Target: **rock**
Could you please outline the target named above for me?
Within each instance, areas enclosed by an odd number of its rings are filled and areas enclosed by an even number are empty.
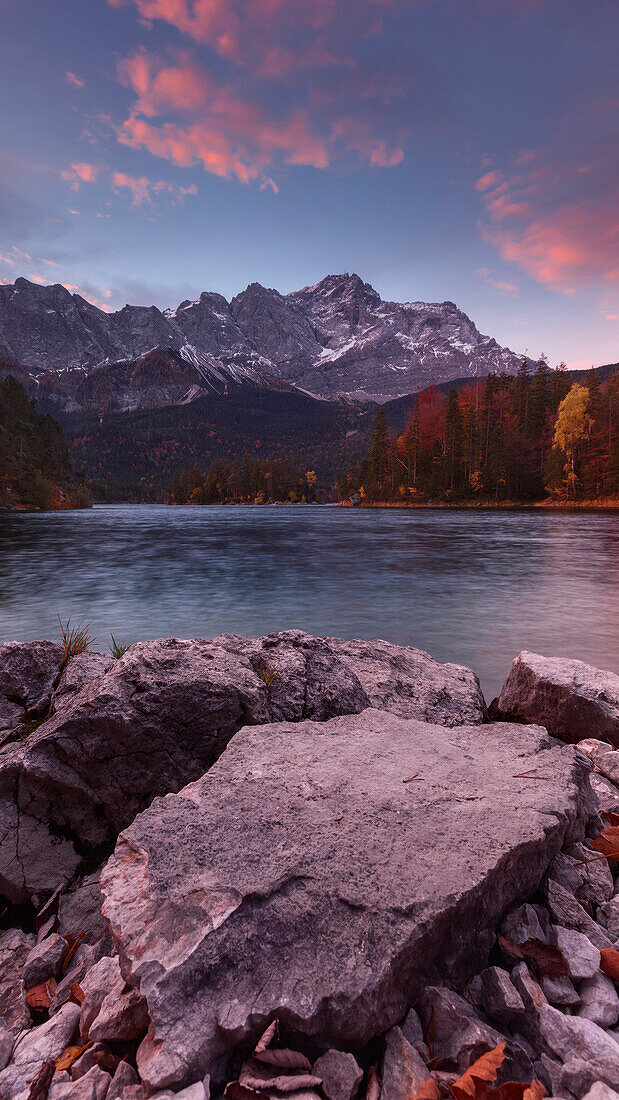
[[[600,949],[612,945],[610,940],[604,931],[589,915],[576,899],[563,887],[552,879],[548,877],[542,884],[541,891],[546,901],[551,914],[557,924],[565,928],[580,932],[587,937],[594,946]]]
[[[102,898],[99,883],[99,870],[86,876],[74,887],[60,896],[58,910],[58,928],[62,936],[69,933],[75,935],[84,932],[85,943],[103,943],[103,954],[109,954],[112,944],[108,927],[101,913]]]
[[[481,972],[482,992],[482,1007],[486,1014],[502,1025],[508,1025],[517,1016],[524,1013],[524,1005],[520,996],[513,985],[507,972],[498,967],[494,966]]]
[[[119,1061],[105,1043],[94,1043],[70,1066],[70,1076],[73,1081],[85,1075],[93,1066],[98,1066],[113,1077]]]
[[[41,1060],[34,1063],[20,1064],[10,1063],[5,1069],[0,1072],[0,1097],[4,1100],[29,1100],[30,1092],[30,1084],[36,1077],[41,1067]]]
[[[559,926],[555,929],[557,945],[565,957],[569,970],[571,979],[578,980],[593,977],[599,970],[601,958],[599,950],[593,946],[586,936],[576,931]]]
[[[619,997],[616,992],[614,982],[603,973],[599,972],[592,977],[582,981],[579,986],[579,993],[583,1004],[578,1010],[578,1016],[590,1020],[599,1026],[607,1029],[615,1026],[619,1020]]]
[[[442,1065],[452,1063],[459,1073],[464,1073],[475,1060],[505,1040],[505,1036],[484,1022],[471,1005],[456,993],[446,987],[428,987],[423,992],[420,1003],[420,1009],[425,1026],[432,1029],[432,1052],[434,1060]],[[505,1058],[501,1071],[510,1080],[531,1079],[533,1069],[524,1050],[507,1039]]]
[[[313,1076],[319,1077],[322,1081],[322,1091],[328,1100],[351,1100],[356,1094],[363,1077],[363,1072],[352,1054],[336,1050],[329,1050],[315,1062],[311,1072]]]
[[[57,977],[69,947],[64,938],[56,933],[52,933],[36,944],[26,959],[23,972],[23,980],[26,990],[39,983],[45,981],[50,977]]]
[[[26,1033],[14,1049],[13,1059],[16,1065],[29,1063],[42,1062],[49,1058],[56,1058],[72,1041],[77,1036],[80,1013],[80,1009],[78,1005],[71,1003],[66,1003],[49,1020]]]
[[[48,641],[31,642],[9,642],[0,646],[0,744],[8,738],[23,736],[26,731],[27,723],[44,717],[50,705],[54,683],[60,672],[60,666],[64,651],[62,646]]]
[[[550,1053],[565,1063],[560,1083],[576,1095],[580,1095],[596,1081],[601,1080],[613,1087],[619,1086],[619,1044],[597,1025],[586,1019],[574,1016],[567,1016],[552,1006],[545,1004],[539,1008],[538,1017],[540,1035]]]
[[[381,1100],[408,1100],[416,1095],[420,1088],[431,1076],[427,1067],[415,1049],[405,1038],[399,1027],[393,1027],[386,1036],[381,1078],[382,1077]]]
[[[608,753],[613,751],[613,746],[606,741],[601,741],[594,738],[587,738],[578,742],[579,750],[585,754],[596,766],[600,762],[603,756]]]
[[[614,784],[617,787],[619,787],[619,751],[613,751],[600,756],[597,766],[598,771]]]
[[[26,959],[36,943],[35,937],[18,929],[11,929],[0,933],[0,1015],[4,1020],[13,1037],[25,1027],[30,1026],[30,1014],[26,1005],[22,980],[22,974]]]
[[[583,1098],[583,1100],[619,1100],[619,1093],[610,1088],[602,1082],[600,1081],[594,1083]]]
[[[52,710],[57,712],[69,702],[71,696],[78,692],[92,681],[102,676],[114,666],[114,658],[110,655],[88,650],[71,658],[64,669],[52,696]]]
[[[0,891],[18,905],[37,895],[46,896],[73,877],[84,853],[111,848],[119,831],[157,796],[173,791],[198,778],[213,764],[237,730],[243,725],[314,718],[322,721],[339,714],[357,713],[378,701],[385,710],[451,725],[483,723],[483,698],[476,675],[459,665],[441,665],[421,651],[381,641],[370,642],[317,639],[295,630],[255,640],[226,635],[212,641],[170,639],[136,644],[104,672],[58,697],[62,705],[45,723],[18,744],[7,745],[0,757]]]
[[[523,651],[515,660],[500,694],[498,706],[501,715],[518,721],[538,723],[546,727],[553,736],[576,742],[592,738],[608,741],[619,747],[619,676],[575,660],[553,657],[549,658]]]
[[[0,1070],[4,1069],[8,1062],[11,1054],[13,1043],[13,1037],[10,1033],[4,1019],[0,1018]]]
[[[556,1006],[568,1007],[576,1005],[580,1003],[580,998],[570,978],[564,976],[554,978],[542,977],[540,982],[541,988],[545,996],[550,1003]]]
[[[76,982],[80,984],[86,975],[103,956],[102,944],[98,943],[93,945],[80,943],[66,973],[59,982],[51,1001],[50,1013],[54,1012],[69,999],[72,985]]]
[[[414,1008],[411,1008],[401,1026],[402,1033],[408,1042],[416,1049],[418,1053],[426,1063],[430,1063],[430,1054],[425,1039],[421,1022],[417,1013]]]
[[[114,1075],[107,1095],[106,1100],[122,1100],[123,1093],[124,1089],[138,1084],[138,1077],[136,1071],[127,1061],[124,1060],[119,1063]]]
[[[71,1080],[59,1082],[53,1081],[48,1093],[48,1100],[106,1100],[111,1080],[111,1076],[98,1066],[94,1066],[83,1076],[76,1081]]]
[[[535,1065],[536,1074],[537,1078],[549,1088],[553,1094],[561,1094],[562,1083],[562,1063],[550,1057],[546,1054],[542,1053],[539,1060]],[[573,1096],[570,1092],[567,1096]]]
[[[596,905],[606,901],[613,895],[613,878],[606,860],[589,861],[597,854],[580,843],[572,847],[567,851],[561,852],[553,859],[547,875],[575,896],[582,906],[589,911]]]
[[[581,829],[588,810],[581,754],[552,742],[540,728],[498,724],[448,729],[368,709],[362,714],[332,720],[243,728],[211,771],[178,794],[158,800],[120,835],[115,852],[101,874],[104,914],[110,923],[124,975],[146,998],[153,1027],[137,1053],[139,1074],[152,1090],[223,1071],[222,1064],[237,1045],[250,1045],[276,1012],[290,1032],[346,1049],[360,1046],[398,1021],[432,975],[465,981],[481,962],[477,946],[480,934],[514,903],[532,894],[550,858]],[[549,777],[543,784],[515,777],[532,767]],[[438,837],[450,861],[436,859]],[[422,781],[403,782],[418,773]]]
[[[511,911],[505,918],[501,927],[501,935],[512,943],[520,945],[531,939],[537,939],[545,943],[550,943],[550,920],[547,911],[539,906],[527,903]]]
[[[600,812],[619,812],[619,789],[611,782],[595,772],[592,772],[590,776],[590,785],[596,799],[598,806]]]
[[[433,1071],[432,1075],[439,1089],[440,1096],[446,1098],[446,1100],[452,1100],[451,1086],[457,1081],[460,1075],[456,1072],[442,1071]]]
[[[609,938],[615,943],[619,940],[619,893],[603,904],[599,906],[596,913],[596,921],[601,924],[608,934]]]
[[[148,1015],[145,1001],[135,989],[128,989],[121,973],[118,957],[103,957],[85,976],[81,986],[85,996],[82,1006],[80,1025],[81,1041],[127,1041],[141,1037],[148,1028]]]

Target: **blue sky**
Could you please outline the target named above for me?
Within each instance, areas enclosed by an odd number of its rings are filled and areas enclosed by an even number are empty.
[[[515,350],[581,366],[618,360],[619,240],[617,233],[617,25],[615,0],[50,0],[3,0],[0,53],[0,280],[11,283],[19,274],[43,282],[62,282],[108,310],[130,302],[168,306],[212,288],[230,297],[254,280],[287,293],[331,273],[355,271],[393,300],[454,300],[483,330]]]

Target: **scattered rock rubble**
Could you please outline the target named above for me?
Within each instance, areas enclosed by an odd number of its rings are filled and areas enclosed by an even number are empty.
[[[540,1100],[619,1100],[619,819],[619,709],[611,726],[571,718],[581,704],[536,710],[529,693],[525,726],[515,704],[513,670],[500,698],[512,722],[483,723],[484,705],[474,674],[383,643],[326,642],[291,631],[254,642],[229,636],[209,643],[143,643],[117,662],[91,653],[59,670],[58,648],[45,643],[0,648],[0,779],[6,823],[12,796],[20,837],[12,859],[23,862],[21,882],[4,852],[0,885],[7,905],[0,934],[0,1100],[207,1100],[225,1093],[227,1100],[415,1100]],[[149,761],[134,739],[154,736],[153,768],[173,742],[177,755],[164,776],[151,774],[152,805],[145,809],[147,780],[123,810],[108,803]],[[603,674],[572,661],[579,667],[570,695],[582,690],[584,716]],[[20,817],[41,822],[60,791],[70,829],[51,814],[43,843],[36,824],[29,833]],[[103,781],[75,766],[85,744],[91,771],[100,745],[110,754]],[[46,801],[32,812],[38,782],[53,784]],[[122,764],[116,786],[111,764],[114,747]],[[109,860],[104,839],[120,832]],[[525,664],[539,668],[543,659],[527,654]]]

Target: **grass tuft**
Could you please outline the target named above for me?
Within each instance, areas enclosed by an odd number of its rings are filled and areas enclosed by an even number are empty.
[[[114,659],[120,659],[127,651],[130,647],[130,644],[125,644],[117,642],[113,634],[110,634],[111,642],[109,649],[111,654]]]
[[[58,618],[62,640],[64,647],[64,652],[62,660],[63,668],[69,658],[80,654],[87,650],[92,644],[94,640],[90,635],[88,626],[82,627],[79,626],[71,627],[71,615],[64,624],[59,615]]]
[[[277,671],[266,663],[260,663],[255,669],[256,673],[265,684],[268,693],[270,693],[272,685],[277,676]]]

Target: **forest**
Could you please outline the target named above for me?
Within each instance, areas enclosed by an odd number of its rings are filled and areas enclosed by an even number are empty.
[[[92,500],[83,478],[74,473],[69,450],[62,428],[53,417],[36,413],[34,402],[20,383],[11,376],[0,378],[0,508],[12,510],[89,507]]]
[[[351,501],[355,503],[445,504],[452,503],[513,503],[603,501],[619,498],[619,437],[616,426],[619,392],[619,369],[602,379],[596,370],[589,371],[581,381],[573,382],[567,370],[551,370],[544,359],[534,365],[524,361],[516,376],[493,375],[444,391],[433,386],[416,396],[403,431],[392,430],[385,408],[379,408],[369,448],[360,461],[351,458],[331,484],[321,484],[315,472],[290,461],[214,460],[204,472],[197,467],[178,473],[170,487],[169,503]]]

